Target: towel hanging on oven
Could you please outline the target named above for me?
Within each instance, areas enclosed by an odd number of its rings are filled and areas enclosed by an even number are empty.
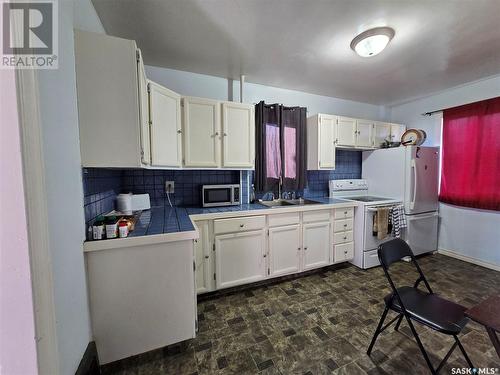
[[[373,216],[373,223],[372,230],[373,236],[377,236],[378,239],[381,240],[387,237],[391,232],[389,222],[389,216],[390,208],[386,207],[380,207],[376,209],[376,210]]]
[[[401,237],[401,235],[402,229],[407,227],[407,224],[403,205],[397,205],[392,207],[389,215],[390,221],[392,225],[392,236],[397,238]]]

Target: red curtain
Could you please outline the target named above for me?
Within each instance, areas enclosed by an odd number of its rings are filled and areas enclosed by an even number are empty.
[[[454,205],[493,210],[500,210],[500,97],[449,109],[443,112],[442,168],[441,175],[440,201]]]

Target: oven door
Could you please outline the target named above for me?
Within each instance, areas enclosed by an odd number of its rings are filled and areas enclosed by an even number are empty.
[[[373,207],[365,207],[364,238],[364,249],[363,247],[364,252],[377,249],[379,245],[390,240],[394,238],[390,234],[382,240],[378,239],[377,235],[373,235],[373,219],[376,211],[376,207],[372,206]]]
[[[221,186],[217,187],[203,186],[203,207],[208,207],[227,206],[232,204],[233,198],[233,186]]]

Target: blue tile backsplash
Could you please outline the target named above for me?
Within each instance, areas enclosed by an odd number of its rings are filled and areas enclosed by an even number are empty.
[[[208,184],[241,184],[241,204],[248,204],[254,175],[253,171],[207,170],[158,170],[124,169],[84,168],[82,172],[83,180],[85,219],[87,225],[91,223],[98,215],[109,212],[115,208],[116,195],[122,192],[143,193],[150,193],[151,205],[159,207],[169,205],[165,192],[165,181],[174,181],[175,194],[171,194],[172,204],[176,206],[201,206],[201,186]],[[303,191],[296,192],[301,196],[308,197],[328,197],[328,181],[332,179],[354,179],[361,178],[361,163],[362,153],[358,151],[336,150],[336,169],[332,171],[307,171],[308,187]],[[258,198],[262,197],[263,193],[257,194]]]

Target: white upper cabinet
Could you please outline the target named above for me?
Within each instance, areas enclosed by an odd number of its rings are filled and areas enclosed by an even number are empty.
[[[374,140],[374,147],[377,148],[381,146],[381,144],[385,142],[385,140],[390,140],[391,132],[391,124],[381,122],[377,122],[375,123]]]
[[[137,53],[138,55],[137,70],[139,89],[139,101],[140,123],[141,160],[141,162],[146,165],[151,164],[151,145],[150,140],[151,136],[150,131],[150,122],[148,96],[147,80],[141,52],[138,49]]]
[[[374,122],[367,120],[356,120],[356,147],[365,148],[372,148],[373,146]]]
[[[338,117],[337,128],[337,146],[341,146],[354,147],[356,146],[356,136],[357,132],[356,123],[356,119],[352,118],[342,117]]]
[[[140,53],[134,41],[101,34],[75,30],[75,57],[81,156],[83,167],[140,167],[149,161],[147,110],[147,95],[145,79]]]
[[[181,147],[182,143],[181,126],[181,97],[176,93],[166,88],[151,81],[148,81],[151,145],[151,165],[165,167],[180,167],[182,164],[182,156]]]
[[[391,136],[391,141],[395,142],[399,142],[401,141],[401,137],[406,130],[406,126],[405,125],[395,124],[390,124],[391,129],[391,133],[390,138]]]
[[[220,107],[220,102],[213,100],[201,98],[187,97],[183,97],[183,129],[184,151],[184,165],[187,167],[192,167],[215,168],[220,166],[221,136]]]
[[[246,104],[231,102],[224,102],[222,105],[222,167],[231,168],[253,168],[255,155],[255,131],[254,106]]]
[[[307,138],[308,146],[307,150],[308,156],[307,162],[308,170],[329,169],[335,169],[335,156],[337,133],[337,116],[318,114],[307,119]]]

